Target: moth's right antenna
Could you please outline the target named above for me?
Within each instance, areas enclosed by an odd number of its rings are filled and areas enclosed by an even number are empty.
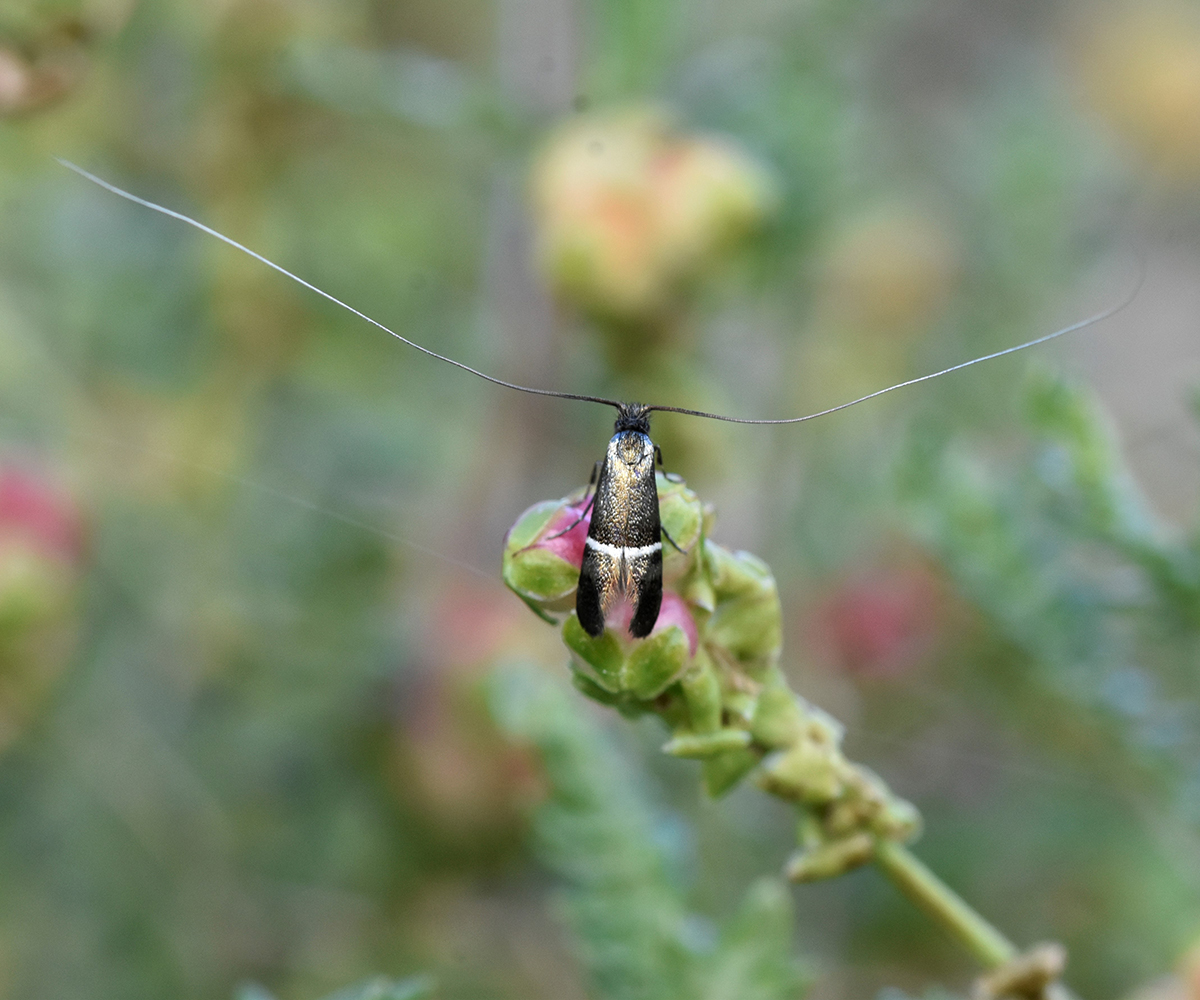
[[[431,357],[447,363],[496,385],[526,393],[603,404],[620,409],[622,404],[618,401],[604,397],[564,392],[518,385],[489,375],[466,364],[440,354],[409,339],[348,304],[229,237],[188,216],[128,192],[65,159],[56,158],[58,163],[119,197],[185,223],[241,251],[404,343]]]
[[[1092,316],[1032,340],[954,365],[948,368],[921,376],[877,390],[859,398],[816,412],[799,417],[779,419],[758,419],[734,417],[679,407],[658,405],[647,406],[646,410],[671,412],[728,422],[747,424],[792,424],[808,421],[839,411],[893,391],[943,376],[980,363],[992,360],[1036,346],[1103,321],[1122,311],[1134,301],[1143,286],[1146,276],[1146,264],[1144,256],[1138,254],[1139,276],[1132,290],[1118,303]]]

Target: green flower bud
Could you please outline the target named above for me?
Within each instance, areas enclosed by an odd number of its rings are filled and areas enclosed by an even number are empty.
[[[814,848],[800,850],[793,855],[785,869],[786,876],[792,881],[805,882],[834,877],[845,873],[870,861],[874,855],[875,839],[866,833],[857,833],[848,837],[823,844]]]
[[[681,678],[680,685],[687,708],[691,732],[698,734],[715,732],[721,728],[722,712],[722,694],[718,678],[712,662],[705,650],[701,648]]]
[[[563,640],[573,655],[575,667],[606,691],[616,694],[627,693],[638,699],[649,700],[660,694],[681,675],[691,658],[688,639],[682,627],[673,626],[654,633],[646,639],[633,642],[630,649],[620,638],[616,629],[608,629],[595,639],[584,631],[576,616],[572,613],[563,624]]]
[[[839,798],[846,787],[837,755],[830,753],[828,748],[809,740],[800,740],[789,749],[774,752],[765,759],[757,780],[760,787],[772,794],[810,805],[824,805]]]
[[[563,641],[572,654],[573,667],[607,691],[617,695],[623,691],[622,677],[625,660],[624,652],[614,630],[606,629],[599,637],[593,638],[583,628],[576,615],[572,614],[564,622],[562,631]]]
[[[502,572],[504,582],[539,616],[552,623],[558,622],[550,612],[564,612],[573,607],[588,520],[584,517],[575,527],[556,538],[550,537],[567,528],[581,515],[581,503],[578,497],[539,503],[526,510],[508,532],[503,553]]]
[[[881,836],[900,843],[906,843],[916,839],[921,834],[923,823],[920,814],[914,805],[902,799],[890,795],[883,808],[872,822],[872,829]]]
[[[706,632],[706,640],[725,649],[757,679],[778,659],[782,644],[782,615],[775,582],[768,566],[755,556],[744,552],[734,553],[706,539],[705,555],[716,601],[716,606]]]
[[[805,716],[797,697],[788,689],[781,677],[776,679],[776,685],[767,687],[760,693],[756,702],[751,731],[756,742],[775,749],[787,747],[800,739],[804,728]]]
[[[637,697],[647,699],[655,697],[680,676],[690,659],[689,642],[684,630],[678,626],[673,626],[660,632],[655,632],[637,644],[627,659],[624,677],[624,688]]]
[[[883,802],[870,797],[863,797],[854,793],[858,790],[851,788],[842,799],[831,806],[825,815],[824,828],[826,835],[830,837],[841,837],[871,825],[873,820],[882,810]]]
[[[659,472],[656,477],[662,529],[674,540],[679,549],[668,542],[664,544],[663,559],[663,577],[665,586],[674,586],[678,581],[692,575],[701,562],[699,544],[704,529],[705,513],[704,506],[695,493],[682,482],[669,479]]]

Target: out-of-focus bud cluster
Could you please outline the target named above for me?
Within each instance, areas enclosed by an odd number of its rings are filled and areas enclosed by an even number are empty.
[[[1193,181],[1200,178],[1200,14],[1194,5],[1173,0],[1127,3],[1102,19],[1081,45],[1079,64],[1084,87],[1093,106],[1154,170],[1170,180]]]
[[[953,297],[962,267],[961,245],[950,227],[931,211],[915,203],[897,201],[860,210],[837,222],[824,238],[815,272],[817,279],[813,316],[814,334],[807,347],[801,380],[806,394],[852,398],[880,385],[901,381],[909,371],[911,346],[936,323]]]
[[[958,267],[958,251],[948,229],[928,213],[909,205],[895,204],[876,208],[848,219],[829,239],[822,268],[818,309],[823,323],[855,332],[887,331],[916,331],[925,328],[949,299]]]
[[[729,140],[679,133],[662,113],[644,109],[577,118],[552,136],[535,166],[533,181],[542,265],[554,289],[564,298],[592,312],[625,320],[643,320],[658,315],[672,305],[679,291],[764,220],[776,202],[775,185],[763,167]]]
[[[397,700],[400,716],[392,734],[392,776],[400,802],[417,803],[428,834],[447,856],[490,856],[514,843],[522,826],[525,805],[539,794],[536,769],[527,749],[505,742],[487,711],[481,679],[489,666],[515,648],[529,649],[526,622],[514,623],[501,594],[455,585],[436,595],[421,618],[425,626],[420,666],[405,673],[402,696]]]
[[[69,93],[83,76],[87,65],[85,47],[90,32],[79,20],[64,19],[42,29],[33,40],[21,46],[0,39],[0,117],[28,114],[51,104]]]
[[[0,465],[0,748],[14,738],[33,715],[57,677],[73,644],[72,611],[82,555],[82,527],[78,512],[67,494],[47,477],[18,465]]]
[[[841,726],[791,691],[779,665],[782,643],[782,614],[775,583],[768,566],[752,554],[725,549],[709,538],[715,513],[682,483],[658,476],[660,515],[664,529],[683,551],[665,546],[663,606],[656,626],[646,639],[633,639],[618,621],[594,639],[584,631],[572,610],[588,525],[581,492],[563,500],[538,504],[522,514],[507,536],[503,562],[504,581],[541,617],[561,624],[563,641],[571,653],[574,683],[583,693],[632,717],[648,712],[660,715],[672,733],[664,752],[702,761],[706,788],[712,796],[724,793],[750,773],[762,789],[793,802],[802,812],[800,852],[789,865],[789,876],[802,880],[831,876],[872,859],[877,838],[909,840],[920,827],[914,807],[892,795],[876,775],[844,758]]]

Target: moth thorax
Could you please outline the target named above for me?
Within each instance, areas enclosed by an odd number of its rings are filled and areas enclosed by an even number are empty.
[[[649,441],[646,435],[636,432],[625,432],[617,435],[616,446],[617,454],[626,465],[638,465],[646,458],[647,453],[650,449]]]

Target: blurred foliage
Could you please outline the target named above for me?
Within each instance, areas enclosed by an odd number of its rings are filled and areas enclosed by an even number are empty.
[[[659,959],[786,994],[784,901],[746,888],[781,868],[796,837],[789,813],[740,790],[718,804],[700,802],[689,763],[661,758],[658,735],[625,726],[610,765],[584,722],[547,721],[545,769],[491,725],[478,682],[492,663],[516,656],[565,672],[562,645],[501,587],[502,533],[530,503],[581,484],[608,436],[609,413],[579,404],[516,396],[421,357],[230,249],[89,186],[52,162],[58,154],[217,227],[420,343],[520,383],[623,395],[750,416],[798,415],[1022,340],[1119,299],[1132,279],[1119,251],[1134,230],[1148,245],[1151,279],[1124,326],[1140,336],[1107,370],[1149,407],[1179,382],[1134,383],[1134,361],[1157,357],[1180,322],[1156,304],[1155,260],[1178,260],[1187,283],[1200,252],[1194,108],[1200,107],[1200,32],[1193,3],[1039,4],[626,0],[10,0],[0,6],[0,473],[21,469],[28,502],[0,510],[0,601],[10,600],[0,654],[0,997],[229,998],[241,982],[288,1000],[429,969],[449,999],[604,996],[587,942],[624,940],[609,916],[632,904],[572,842],[548,850],[541,831],[571,819],[560,789],[585,780],[613,815],[591,813],[620,857],[648,825],[631,789],[646,780],[675,824],[688,879],[656,874],[675,862],[642,844],[639,921],[662,906]],[[1197,455],[1184,451],[1148,478],[1145,445],[1112,428],[1092,396],[1017,359],[983,366],[797,429],[734,428],[663,414],[654,431],[669,464],[721,510],[721,543],[767,556],[780,586],[790,685],[846,723],[848,749],[926,816],[921,856],[1018,941],[1064,940],[1071,984],[1088,996],[1122,995],[1172,969],[1200,934],[1196,523],[1171,524],[1142,487],[1192,484]],[[572,309],[539,275],[536,164],[571,129],[625,114],[660,116],[677,151],[724,151],[763,183],[740,216],[735,240],[716,241],[648,326]],[[972,972],[873,871],[795,891],[795,953],[810,955],[823,998],[962,984]],[[543,906],[551,881],[576,900],[566,939]],[[76,548],[46,546],[57,516],[77,524]],[[751,932],[733,916],[741,899],[773,914]],[[548,811],[523,818],[548,783]]]
[[[432,995],[436,985],[431,978],[423,976],[414,976],[401,981],[393,981],[377,977],[360,984],[340,990],[326,998],[326,1000],[424,1000]],[[235,995],[235,1000],[273,1000],[273,995],[253,984],[241,986]]]
[[[1040,372],[1026,388],[1026,413],[1040,446],[1029,465],[1003,477],[949,443],[919,438],[899,471],[915,524],[974,605],[989,617],[1008,663],[976,677],[983,698],[996,696],[996,684],[1016,688],[1042,707],[1020,721],[1022,736],[1060,756],[1090,761],[1091,772],[1147,810],[1153,800],[1167,805],[1168,824],[1180,831],[1200,828],[1200,707],[1195,696],[1195,667],[1200,650],[1200,534],[1175,532],[1155,518],[1122,460],[1109,426],[1092,398],[1058,378]],[[1187,854],[1160,850],[1152,861],[1145,840],[1125,834],[1102,846],[1094,839],[1064,857],[1058,875],[1068,881],[1087,879],[1090,866],[1125,868],[1125,877],[1111,877],[1107,905],[1153,917],[1165,941],[1164,965],[1194,933],[1196,883]],[[1073,952],[1091,964],[1106,961],[1094,932],[1070,941]],[[1157,883],[1149,911],[1144,894]],[[1127,874],[1137,856],[1137,876]]]
[[[673,879],[663,837],[656,829],[664,825],[645,802],[644,780],[588,717],[568,690],[531,669],[499,671],[492,683],[494,710],[506,731],[535,745],[546,769],[551,792],[535,815],[534,828],[542,860],[564,880],[562,911],[576,938],[580,959],[595,984],[596,995],[621,1000],[673,1000],[677,998],[742,998],[757,1000],[784,1000],[801,996],[806,980],[793,956],[791,903],[780,881],[765,878],[751,885],[737,910],[718,928],[687,910],[682,887]]]

